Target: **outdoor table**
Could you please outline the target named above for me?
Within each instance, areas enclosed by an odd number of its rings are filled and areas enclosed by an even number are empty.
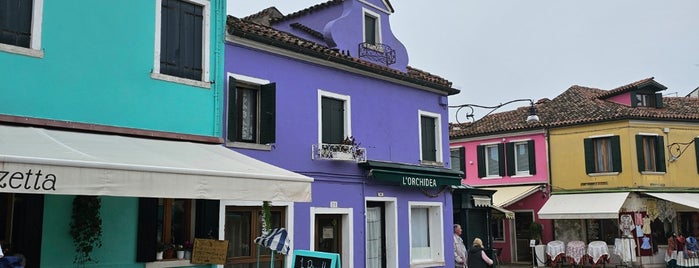
[[[603,241],[593,241],[588,244],[587,250],[587,254],[593,267],[601,263],[604,265],[604,262],[609,262],[609,255],[607,243]]]
[[[567,246],[566,251],[566,256],[569,262],[569,263],[574,264],[582,265],[584,264],[584,260],[583,258],[586,253],[586,246],[584,242],[580,241],[570,241]]]
[[[547,243],[546,248],[546,254],[548,255],[548,259],[551,261],[551,265],[554,266],[565,253],[565,245],[563,241],[558,240],[554,240]]]

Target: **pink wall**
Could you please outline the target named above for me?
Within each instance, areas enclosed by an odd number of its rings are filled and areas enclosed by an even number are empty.
[[[465,174],[465,178],[461,183],[472,186],[490,186],[507,185],[524,184],[547,183],[549,175],[548,170],[548,155],[547,151],[546,138],[543,132],[540,133],[516,135],[505,137],[491,138],[462,142],[451,142],[450,147],[456,147],[463,146],[465,149],[465,163],[466,169]],[[523,141],[526,140],[534,140],[536,163],[536,174],[529,176],[505,176],[498,178],[478,178],[478,169],[476,147],[479,145],[497,143],[503,143],[517,141]]]
[[[624,105],[631,106],[631,102],[630,93],[627,92],[627,93],[622,94],[611,97],[606,100]]]

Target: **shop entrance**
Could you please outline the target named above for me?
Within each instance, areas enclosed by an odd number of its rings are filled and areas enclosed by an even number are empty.
[[[315,219],[315,250],[324,252],[337,253],[342,256],[342,215],[338,214],[316,214]]]
[[[530,241],[532,237],[530,230],[530,226],[534,219],[533,212],[515,212],[515,234],[516,262],[532,262],[532,250],[530,247]]]

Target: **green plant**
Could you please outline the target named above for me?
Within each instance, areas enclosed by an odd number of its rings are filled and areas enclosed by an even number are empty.
[[[342,145],[346,145],[350,146],[347,148],[343,148],[342,152],[353,153],[354,157],[356,158],[360,157],[363,153],[363,149],[362,149],[358,147],[362,144],[355,141],[357,140],[352,136],[347,136],[341,143]]]
[[[72,211],[70,227],[70,232],[76,251],[74,258],[73,263],[81,267],[90,262],[98,262],[91,255],[94,249],[102,247],[102,220],[100,215],[101,201],[99,197],[95,196],[75,196],[72,205]]]
[[[532,222],[530,226],[530,233],[532,237],[531,238],[537,240],[535,241],[541,242],[543,230],[543,225],[537,222]]]

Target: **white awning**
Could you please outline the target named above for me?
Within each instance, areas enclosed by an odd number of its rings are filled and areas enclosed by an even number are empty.
[[[682,205],[696,209],[699,209],[699,193],[663,193],[647,192],[643,193],[660,199],[661,199]]]
[[[493,190],[497,191],[492,195],[493,201],[493,205],[500,207],[506,207],[526,197],[535,192],[539,190],[539,185],[528,185],[524,186],[510,186],[494,187],[480,188],[482,189]]]
[[[296,201],[307,202],[311,200],[311,188],[312,178],[265,163],[218,145],[128,137],[124,136],[52,130],[40,128],[0,125],[0,192],[75,195],[88,195],[177,198],[282,201]]]
[[[474,201],[474,205],[477,207],[489,207],[494,210],[504,214],[505,218],[509,219],[513,219],[516,217],[515,216],[514,212],[510,211],[498,206],[493,205],[489,196],[473,195],[472,198]]]
[[[614,193],[595,193],[573,194],[558,194],[550,196],[547,201],[538,212],[539,218],[544,219],[614,219],[618,218],[619,212],[629,193],[627,192],[618,192]]]

